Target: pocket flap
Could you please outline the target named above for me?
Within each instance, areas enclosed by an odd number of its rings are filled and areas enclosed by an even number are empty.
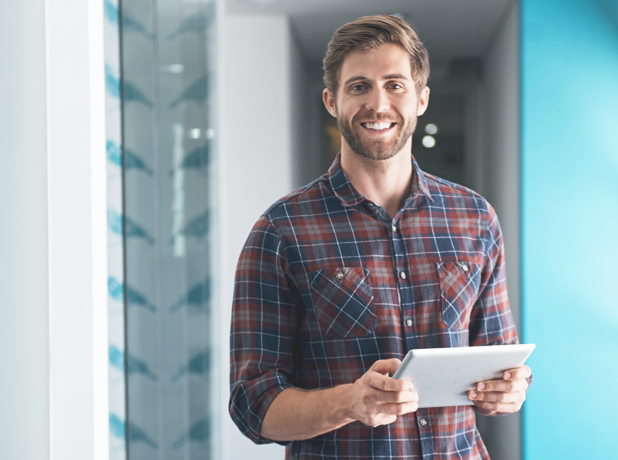
[[[342,267],[317,271],[311,285],[311,292],[320,325],[326,336],[331,337],[335,336],[342,337],[361,337],[372,333],[378,325],[378,320],[372,308],[373,297],[371,287],[368,281],[369,272],[367,268],[361,267]]]
[[[442,310],[442,319],[446,326],[450,328],[456,328],[467,327],[472,307],[477,298],[480,285],[480,265],[466,262],[444,262],[435,264],[439,275]]]

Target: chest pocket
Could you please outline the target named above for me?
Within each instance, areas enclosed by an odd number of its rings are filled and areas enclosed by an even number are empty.
[[[481,279],[480,269],[480,265],[464,262],[444,262],[436,264],[439,277],[442,315],[442,319],[445,325],[450,329],[466,329],[469,325],[471,310],[478,297],[478,293]]]
[[[369,269],[361,267],[344,267],[317,271],[311,285],[311,293],[320,326],[326,337],[360,337],[372,334],[378,324],[378,319],[372,308],[373,298],[371,287],[368,281]]]

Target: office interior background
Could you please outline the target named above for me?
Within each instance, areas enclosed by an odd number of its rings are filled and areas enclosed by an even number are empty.
[[[398,14],[412,24],[427,47],[431,58],[430,104],[416,131],[412,150],[422,169],[481,192],[498,211],[505,238],[509,295],[522,341],[538,345],[529,362],[536,376],[521,414],[477,420],[493,460],[613,458],[618,398],[613,389],[618,378],[618,301],[613,287],[618,274],[618,3],[614,0],[387,0],[377,3],[364,0],[87,0],[21,0],[0,6],[1,102],[0,200],[2,213],[1,309],[0,458],[12,459],[282,459],[281,445],[255,446],[241,435],[228,416],[228,336],[235,262],[251,226],[273,201],[326,172],[340,146],[336,123],[323,108],[321,58],[334,29],[365,14]]]

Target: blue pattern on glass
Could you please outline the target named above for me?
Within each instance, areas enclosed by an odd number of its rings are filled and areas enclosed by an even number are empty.
[[[155,241],[154,238],[149,235],[147,231],[135,223],[130,218],[126,218],[126,234],[127,238],[133,237],[143,239],[153,245]],[[122,236],[123,234],[123,216],[110,209],[108,209],[107,219],[108,217],[108,226],[113,233]]]
[[[205,144],[197,147],[189,152],[184,158],[181,165],[182,168],[201,168],[207,166],[209,162],[210,152],[210,143]]]
[[[184,158],[179,167],[186,169],[198,169],[203,167],[208,166],[209,162],[210,154],[210,143],[205,144],[197,147],[190,151]],[[168,176],[172,176],[174,173],[174,169],[171,169]]]
[[[123,79],[123,96],[125,102],[130,102],[132,101],[140,103],[152,109],[153,105],[152,102],[138,89],[132,84]],[[106,64],[105,69],[105,76],[106,88],[109,94],[115,98],[120,99],[121,95],[120,88],[121,83],[119,78],[114,73],[110,66]]]
[[[150,40],[154,37],[152,33],[147,31],[142,24],[123,13],[122,18],[122,28],[123,32],[135,32]],[[119,12],[117,7],[108,0],[105,0],[104,5],[104,11],[105,17],[112,25],[118,26],[119,18]]]
[[[174,312],[177,311],[186,305],[192,305],[200,308],[210,299],[210,279],[206,279],[206,280],[191,287],[187,293],[183,297],[170,307],[170,311]]]
[[[144,308],[152,313],[156,313],[156,306],[150,303],[143,294],[127,285],[127,292],[126,292],[128,304],[136,305]],[[108,277],[108,290],[111,297],[120,302],[124,302],[124,287],[122,282],[112,277]]]
[[[104,14],[107,21],[113,25],[117,26],[118,24],[119,12],[117,7],[108,0],[104,0]]]
[[[109,361],[112,366],[123,373],[125,372],[125,365],[124,354],[121,350],[114,346],[110,344],[108,351]]]
[[[210,223],[210,214],[208,209],[205,212],[199,215],[186,224],[181,233],[186,236],[189,236],[201,239],[206,235],[209,229]]]
[[[153,171],[145,163],[139,156],[130,150],[125,148],[124,151],[125,157],[125,170],[134,169],[140,170],[151,176],[153,175]],[[122,167],[122,155],[123,151],[118,144],[110,140],[108,140],[106,144],[107,156],[108,160],[119,167]]]
[[[172,381],[176,382],[183,376],[188,374],[192,374],[205,375],[210,369],[210,353],[208,349],[196,354],[185,364],[172,376]]]
[[[204,418],[198,421],[192,425],[188,432],[184,434],[177,440],[171,445],[175,449],[182,447],[187,441],[196,442],[203,444],[210,440],[210,425],[208,419]]]
[[[153,381],[157,381],[158,379],[156,375],[151,371],[146,363],[128,353],[127,354],[127,368],[129,375],[138,374],[142,375]],[[109,361],[112,366],[120,371],[124,372],[125,368],[125,353],[121,350],[111,344],[108,351],[109,355]]]
[[[119,417],[114,414],[110,414],[109,420],[110,424],[110,431],[113,436],[121,440],[125,440],[125,424]]]
[[[202,34],[209,28],[215,17],[214,2],[204,7],[201,11],[200,11],[188,17],[182,21],[175,31],[168,36],[168,40],[174,39],[176,37],[185,33],[190,32]]]
[[[205,75],[192,83],[184,90],[178,98],[168,106],[173,109],[178,106],[181,102],[194,101],[199,102],[203,102],[209,95],[209,76]]]
[[[113,69],[107,63],[105,66],[105,77],[106,89],[109,94],[113,97],[119,99],[120,97],[120,80],[116,77]]]
[[[151,447],[156,450],[158,448],[157,443],[153,440],[141,429],[130,421],[128,426],[129,440],[131,442],[141,442]],[[110,414],[110,431],[114,437],[121,439],[125,439],[126,427],[125,422],[114,414]]]

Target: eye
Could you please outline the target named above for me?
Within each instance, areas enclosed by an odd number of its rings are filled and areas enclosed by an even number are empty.
[[[356,91],[355,92],[364,90],[365,88],[365,86],[361,84],[358,84],[351,87],[352,91]]]
[[[396,90],[403,89],[403,85],[402,85],[398,83],[393,83],[389,86],[391,86],[391,88]]]

